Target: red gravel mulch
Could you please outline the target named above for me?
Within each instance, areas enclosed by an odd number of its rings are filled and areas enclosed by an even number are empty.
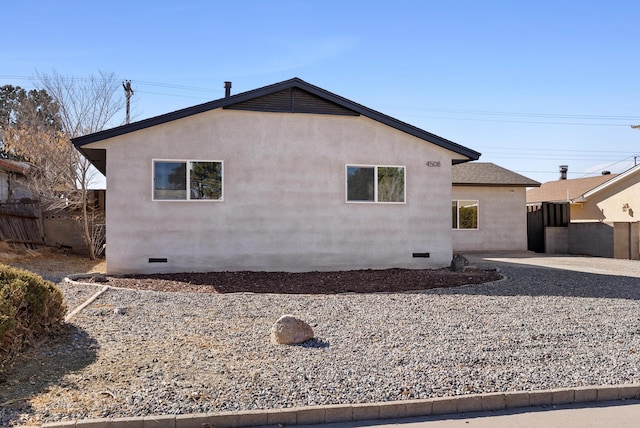
[[[180,273],[144,275],[134,275],[122,277],[107,277],[109,286],[133,289],[175,292],[228,293],[244,292],[263,293],[296,294],[372,293],[381,292],[405,292],[483,283],[499,280],[503,277],[496,270],[467,269],[463,272],[455,272],[447,268],[434,270],[427,269],[423,270],[397,269],[291,273],[283,272],[232,272]]]

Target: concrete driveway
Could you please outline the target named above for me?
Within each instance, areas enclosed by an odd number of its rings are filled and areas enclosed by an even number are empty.
[[[480,266],[483,265],[514,265],[540,267],[609,275],[635,277],[640,278],[640,261],[583,256],[543,254],[526,251],[521,252],[498,252],[476,253],[462,253],[472,264]]]

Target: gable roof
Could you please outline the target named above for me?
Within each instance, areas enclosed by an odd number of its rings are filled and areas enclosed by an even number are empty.
[[[452,168],[452,184],[455,186],[507,186],[530,187],[540,186],[540,183],[536,181],[499,166],[492,163],[478,162],[468,162],[455,165]]]
[[[574,201],[592,190],[617,177],[620,174],[609,174],[590,177],[574,179],[558,180],[544,183],[538,188],[531,189],[527,191],[527,203],[550,202],[561,202]]]
[[[106,175],[106,154],[104,149],[92,149],[84,147],[89,144],[151,127],[219,108],[274,112],[330,114],[364,116],[431,143],[459,154],[462,158],[454,160],[454,163],[465,162],[479,159],[480,153],[468,148],[366,107],[306,82],[298,78],[288,80],[202,104],[106,130],[71,139],[74,146],[86,156],[102,173]]]
[[[584,193],[581,197],[576,199],[575,202],[583,201],[597,193],[606,189],[614,185],[624,179],[630,176],[640,173],[640,165],[637,165],[619,174],[615,174],[615,176],[609,180],[595,187]]]

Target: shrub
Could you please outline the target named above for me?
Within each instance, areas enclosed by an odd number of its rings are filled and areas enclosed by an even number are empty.
[[[0,372],[10,358],[37,338],[54,331],[62,325],[66,309],[62,293],[54,284],[31,272],[0,264]]]

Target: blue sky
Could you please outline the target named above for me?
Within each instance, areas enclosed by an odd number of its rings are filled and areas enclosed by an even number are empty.
[[[65,76],[82,78],[103,71],[133,81],[133,117],[138,120],[223,97],[223,81],[233,81],[233,94],[296,77],[482,153],[481,161],[492,162],[542,182],[558,179],[558,165],[569,164],[569,179],[597,174],[604,169],[618,173],[634,165],[634,156],[640,156],[640,132],[629,125],[640,124],[640,1],[468,1],[348,0],[296,1],[292,0],[176,1],[119,1],[16,0],[0,2],[4,40],[0,47],[0,83],[30,88],[36,86],[35,72],[49,73],[54,70]]]

